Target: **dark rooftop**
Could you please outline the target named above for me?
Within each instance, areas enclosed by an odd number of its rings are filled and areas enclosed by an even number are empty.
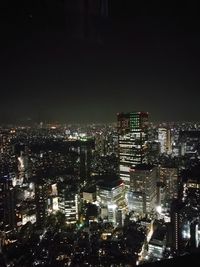
[[[123,181],[120,179],[116,177],[115,176],[114,180],[112,176],[103,176],[102,179],[97,182],[97,186],[102,187],[100,188],[113,189],[111,188],[116,187],[120,185],[121,184],[123,184]]]
[[[185,138],[189,138],[187,137],[192,138],[199,138],[200,140],[200,131],[180,131],[179,136],[180,139]]]
[[[148,171],[152,170],[155,166],[150,164],[149,164],[140,164],[136,165],[134,168],[133,166],[133,170],[140,170],[143,171],[141,170]]]
[[[93,185],[89,186],[85,186],[82,190],[82,192],[93,193],[97,192],[96,191],[96,185]]]
[[[198,166],[195,166],[189,169],[182,171],[181,176],[183,181],[185,182],[189,180],[193,180],[197,182],[200,182],[200,165],[196,165]]]
[[[155,239],[157,241],[163,241],[165,237],[166,233],[166,227],[157,227],[159,228],[155,230],[150,241],[150,243],[154,243]]]

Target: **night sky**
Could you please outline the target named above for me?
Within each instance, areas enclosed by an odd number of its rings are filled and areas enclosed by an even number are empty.
[[[1,70],[0,81],[1,98],[0,113],[0,122],[10,122],[21,121],[31,118],[35,121],[86,122],[111,122],[116,120],[116,113],[120,111],[128,111],[141,110],[150,112],[151,121],[200,121],[200,70],[199,66],[200,58],[200,18],[198,18],[198,9],[194,2],[187,1],[187,5],[174,0],[172,5],[167,1],[118,1],[110,0],[108,14],[105,9],[89,5],[99,0],[20,0],[7,3],[1,3],[1,23],[0,66]]]

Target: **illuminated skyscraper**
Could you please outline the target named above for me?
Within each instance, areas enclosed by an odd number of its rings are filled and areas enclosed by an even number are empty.
[[[92,156],[92,151],[94,148],[95,144],[93,139],[88,139],[86,138],[85,140],[69,141],[70,153],[71,152],[77,152],[79,159],[78,158],[79,164],[79,174],[81,182],[81,183],[85,183],[86,181],[90,179],[91,160]]]
[[[171,201],[176,198],[178,197],[178,172],[177,168],[167,167],[163,167],[159,166],[158,173],[160,182],[165,185],[166,189],[166,199],[165,206],[170,205]]]
[[[185,170],[181,172],[181,178],[183,185],[182,191],[182,196],[172,202],[171,207],[171,218],[172,234],[171,232],[172,240],[172,247],[177,253],[181,253],[183,251],[187,248],[195,248],[199,247],[200,237],[199,228],[200,230],[200,220],[199,216],[200,212],[200,189],[199,184],[200,186],[199,177],[200,171],[199,166],[195,166],[195,167]]]
[[[148,160],[146,159],[147,153],[147,148],[146,144],[147,138],[147,133],[148,113],[144,112],[133,112],[129,113],[117,113],[118,125],[117,127],[118,131],[118,135],[119,155],[120,165],[119,169],[120,173],[120,177],[125,183],[125,185],[129,187],[130,183],[130,168],[132,168],[139,164],[145,163]]]
[[[65,220],[66,224],[74,224],[76,223],[78,219],[79,209],[79,199],[78,195],[75,190],[74,186],[69,184],[61,183],[58,188],[59,202],[59,209],[65,216]]]
[[[157,173],[157,169],[155,166],[146,164],[140,164],[142,165],[138,165],[133,169],[131,170],[130,185],[130,190],[132,194],[131,194],[134,200],[133,203],[132,209],[138,213],[142,215],[150,214],[150,213],[155,211],[156,205],[156,191]]]
[[[45,224],[48,213],[47,209],[48,205],[48,199],[47,192],[48,188],[47,184],[45,184],[42,180],[37,182],[35,186],[35,192],[36,210],[36,216],[37,224],[40,226],[46,225]]]
[[[160,150],[161,154],[164,153],[171,154],[172,152],[171,135],[171,133],[169,129],[163,128],[159,128],[158,131],[158,141],[160,144]]]
[[[98,201],[101,208],[101,218],[113,223],[116,225],[119,223],[120,225],[123,223],[123,219],[125,215],[127,206],[126,207],[125,194],[125,186],[122,180],[120,179],[112,179],[112,177],[106,177],[105,175],[104,180],[102,180],[98,183],[96,188],[97,198],[97,203]]]

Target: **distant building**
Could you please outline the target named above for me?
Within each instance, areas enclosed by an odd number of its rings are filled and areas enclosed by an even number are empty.
[[[48,186],[45,182],[41,181],[37,181],[35,185],[35,193],[36,211],[36,221],[39,226],[43,226],[45,225],[48,213]]]
[[[79,216],[79,202],[78,195],[74,189],[73,190],[73,186],[63,184],[61,185],[60,185],[58,189],[59,203],[59,209],[65,216],[66,225],[67,224],[75,224],[78,220]]]
[[[89,179],[90,181],[91,169],[91,164],[92,150],[94,149],[95,145],[94,139],[87,139],[87,138],[83,140],[70,141],[68,142],[69,150],[74,152],[78,153],[79,169],[79,174],[81,181],[81,185],[84,185]]]
[[[179,135],[179,139],[178,142],[180,146],[180,154],[181,156],[188,155],[192,156],[195,155],[199,155],[200,153],[199,145],[200,141],[200,131],[181,131]]]
[[[13,230],[16,226],[16,222],[15,205],[16,201],[15,200],[15,189],[12,184],[12,182],[9,178],[9,176],[2,176],[4,177],[0,177],[0,228],[3,230],[7,229],[9,230]]]
[[[29,205],[26,206],[22,205],[19,208],[18,206],[17,213],[17,225],[19,228],[29,222],[33,223],[32,224],[36,223],[36,213],[35,206]]]
[[[164,128],[158,128],[158,141],[160,144],[160,153],[163,154],[163,153],[170,154],[172,153],[172,147],[171,134],[170,129]]]
[[[95,150],[101,155],[105,155],[106,153],[106,143],[105,136],[101,131],[99,134],[98,132],[95,136]]]
[[[178,197],[178,172],[177,168],[165,167],[159,166],[158,169],[158,173],[159,181],[163,184],[165,185],[166,193],[166,201],[165,206],[167,206],[169,207],[171,202],[173,199]]]
[[[50,184],[49,186],[48,193],[48,213],[51,214],[51,213],[55,213],[59,210],[59,206],[58,193],[57,185],[55,182],[54,184]]]
[[[133,112],[129,113],[117,113],[118,127],[117,125],[118,133],[119,159],[120,163],[119,170],[120,174],[120,178],[124,181],[126,186],[129,187],[130,185],[130,169],[139,164],[147,162],[147,143],[146,145],[147,137],[147,133],[148,113],[144,112]]]
[[[103,156],[107,155],[111,155],[113,153],[117,153],[118,147],[118,137],[116,132],[112,132],[104,133],[100,132],[95,135],[95,149],[99,154]]]
[[[20,156],[18,158],[18,170],[20,174],[21,175],[27,178],[29,177],[29,160],[27,154],[26,154],[21,151]]]
[[[160,154],[160,143],[157,141],[153,141],[149,142],[148,140],[148,162],[151,163],[157,162]]]
[[[181,179],[183,192],[182,193],[182,200],[185,201],[190,200],[196,202],[196,206],[200,211],[200,166],[198,165],[194,167],[193,168],[182,171],[180,175]]]

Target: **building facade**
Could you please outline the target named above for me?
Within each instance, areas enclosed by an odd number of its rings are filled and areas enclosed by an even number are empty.
[[[16,223],[15,204],[15,189],[12,184],[12,182],[9,178],[8,176],[5,176],[0,178],[0,225],[1,229],[5,230],[6,229],[12,230],[16,227]]]
[[[101,208],[101,215],[102,219],[105,219],[111,222],[115,225],[119,225],[122,224],[123,218],[125,214],[126,210],[125,191],[125,186],[122,180],[118,179],[117,181],[117,179],[113,181],[106,181],[100,182],[97,186],[97,201],[99,204]],[[119,221],[118,217],[122,217]],[[121,214],[120,216],[118,215]]]
[[[124,181],[126,186],[129,187],[130,185],[130,169],[138,164],[141,164],[147,161],[147,135],[148,117],[148,113],[144,112],[133,112],[129,113],[117,113],[118,127],[117,125],[118,132],[118,136],[119,158],[120,164],[119,168],[120,178]]]
[[[134,201],[133,202],[133,209],[142,215],[150,214],[150,213],[155,211],[156,206],[157,186],[157,169],[155,166],[147,164],[140,164],[142,165],[138,165],[132,169],[131,168],[130,188],[130,192],[132,192]]]
[[[158,141],[160,144],[160,153],[163,154],[170,154],[172,153],[172,149],[171,134],[170,129],[164,128],[158,128]]]

